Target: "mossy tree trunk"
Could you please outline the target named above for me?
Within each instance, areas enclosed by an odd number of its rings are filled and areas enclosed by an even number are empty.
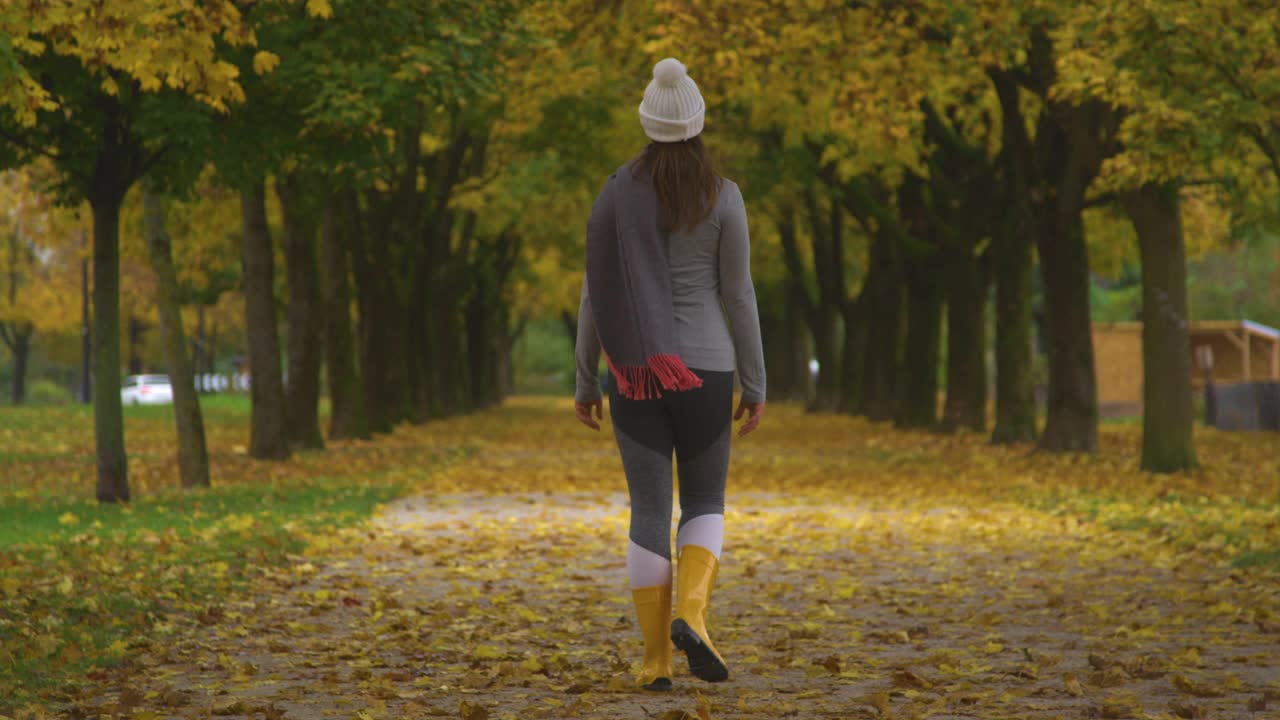
[[[946,390],[941,428],[945,430],[965,429],[981,432],[986,426],[987,394],[987,327],[986,308],[988,281],[983,259],[970,253],[960,253],[947,270],[946,310],[947,314]]]
[[[991,76],[1002,108],[1003,146],[1000,161],[1000,195],[1003,200],[1003,213],[993,231],[993,259],[996,289],[996,417],[991,439],[993,443],[1004,444],[1036,442],[1037,435],[1032,364],[1032,246],[1033,226],[1030,207],[1031,145],[1021,110],[1018,85],[1008,74],[993,72]]]
[[[149,189],[143,193],[144,209],[144,227],[151,266],[155,275],[160,334],[169,368],[178,443],[178,466],[183,487],[208,487],[210,483],[209,462],[201,408],[195,385],[195,373],[182,322],[177,276],[173,261],[171,242],[166,226],[164,199]]]
[[[320,374],[324,355],[322,342],[323,322],[316,251],[316,240],[321,210],[318,202],[319,194],[313,178],[307,178],[296,171],[277,179],[276,188],[283,216],[283,241],[285,253],[288,301],[286,314],[288,326],[287,379],[285,387],[285,409],[287,433],[290,446],[295,449],[321,449],[325,446],[319,420]]]
[[[343,222],[338,195],[328,194],[321,222],[322,268],[322,296],[327,374],[330,403],[329,438],[366,438],[369,434],[364,415],[364,405],[356,363],[355,344],[350,313],[352,300],[349,276],[348,224]]]
[[[287,459],[291,454],[286,425],[285,394],[282,375],[274,290],[274,258],[266,211],[266,193],[263,181],[257,181],[241,191],[241,204],[243,225],[242,248],[247,333],[249,348],[251,412],[249,455],[261,459]]]
[[[1148,471],[1166,473],[1190,469],[1197,466],[1193,440],[1193,412],[1188,324],[1185,247],[1177,186],[1149,184],[1121,195],[1121,201],[1137,232],[1142,268],[1143,434],[1141,467]]]
[[[932,268],[926,266],[907,269],[907,290],[906,333],[902,364],[902,372],[906,381],[901,384],[901,395],[895,418],[895,425],[904,428],[932,428],[937,425],[938,373],[940,355],[944,294],[939,278]]]

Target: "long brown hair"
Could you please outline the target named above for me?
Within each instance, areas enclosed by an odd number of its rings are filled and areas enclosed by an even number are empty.
[[[662,225],[665,230],[692,229],[708,216],[714,207],[721,188],[721,181],[710,153],[698,135],[685,141],[669,142],[650,142],[631,164],[633,174],[652,178],[662,211]]]

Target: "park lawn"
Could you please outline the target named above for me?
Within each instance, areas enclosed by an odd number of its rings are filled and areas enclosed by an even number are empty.
[[[220,600],[246,587],[255,576],[292,562],[323,561],[328,549],[386,500],[408,493],[620,492],[623,488],[615,450],[574,422],[566,399],[514,398],[504,408],[401,429],[375,440],[343,442],[278,463],[251,461],[244,454],[249,412],[242,399],[211,404],[206,415],[215,487],[187,493],[177,488],[171,418],[165,408],[127,408],[126,436],[135,501],[127,506],[100,506],[93,501],[92,415],[83,408],[5,409],[0,415],[0,628],[0,708],[44,705],[75,696],[77,686],[130,670],[131,649],[161,637],[178,623],[235,622]],[[1201,469],[1160,477],[1137,470],[1140,425],[1104,425],[1096,455],[1049,455],[1021,447],[991,447],[983,435],[904,432],[849,416],[808,416],[795,406],[776,405],[757,434],[734,445],[730,502],[754,492],[770,493],[770,502],[825,503],[927,514],[931,508],[987,508],[1006,517],[1020,507],[1030,517],[1057,516],[1133,536],[1135,549],[1168,548],[1170,558],[1189,553],[1265,573],[1280,570],[1280,462],[1275,435],[1196,430]],[[533,464],[531,449],[566,449],[559,457],[582,457],[581,463]],[[501,462],[473,464],[452,462],[485,447]]]
[[[129,663],[129,647],[166,631],[179,618],[204,618],[219,611],[221,599],[244,589],[256,575],[285,565],[306,547],[311,537],[358,524],[382,503],[407,491],[411,478],[456,454],[439,445],[351,442],[322,451],[301,453],[286,463],[249,462],[242,446],[248,430],[248,401],[234,396],[205,403],[214,487],[189,491],[177,488],[170,407],[125,408],[133,502],[102,506],[93,499],[92,414],[86,407],[0,409],[0,468],[4,468],[0,491],[0,714],[32,704],[42,705],[71,697],[77,683],[88,683]]]

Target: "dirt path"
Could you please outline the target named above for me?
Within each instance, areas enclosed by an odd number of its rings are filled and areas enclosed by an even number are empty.
[[[729,681],[714,686],[694,680],[678,665],[675,692],[663,696],[630,689],[641,651],[625,582],[626,496],[600,490],[496,494],[480,479],[518,473],[609,471],[608,436],[522,445],[498,438],[448,469],[448,488],[474,478],[484,491],[415,496],[391,504],[367,528],[335,535],[259,586],[149,645],[125,695],[107,682],[85,712],[127,707],[131,717],[401,718],[664,718],[852,718],[1280,718],[1280,585],[1273,576],[1161,548],[1134,532],[1108,532],[1096,526],[1009,506],[910,501],[897,507],[821,494],[744,490],[730,496],[728,536],[710,627],[733,672]],[[765,439],[734,456],[737,464],[791,452]]]

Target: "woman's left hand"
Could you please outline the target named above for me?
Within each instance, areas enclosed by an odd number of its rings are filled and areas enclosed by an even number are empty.
[[[739,406],[734,415],[734,421],[741,419],[745,413],[748,419],[743,424],[739,431],[738,436],[743,437],[755,430],[758,426],[763,416],[765,403],[761,402],[754,403],[740,402]]]
[[[575,402],[575,413],[578,421],[591,428],[596,430],[600,430],[600,426],[597,420],[603,420],[603,400],[597,400],[592,402]],[[592,416],[593,407],[595,411],[595,417]]]

